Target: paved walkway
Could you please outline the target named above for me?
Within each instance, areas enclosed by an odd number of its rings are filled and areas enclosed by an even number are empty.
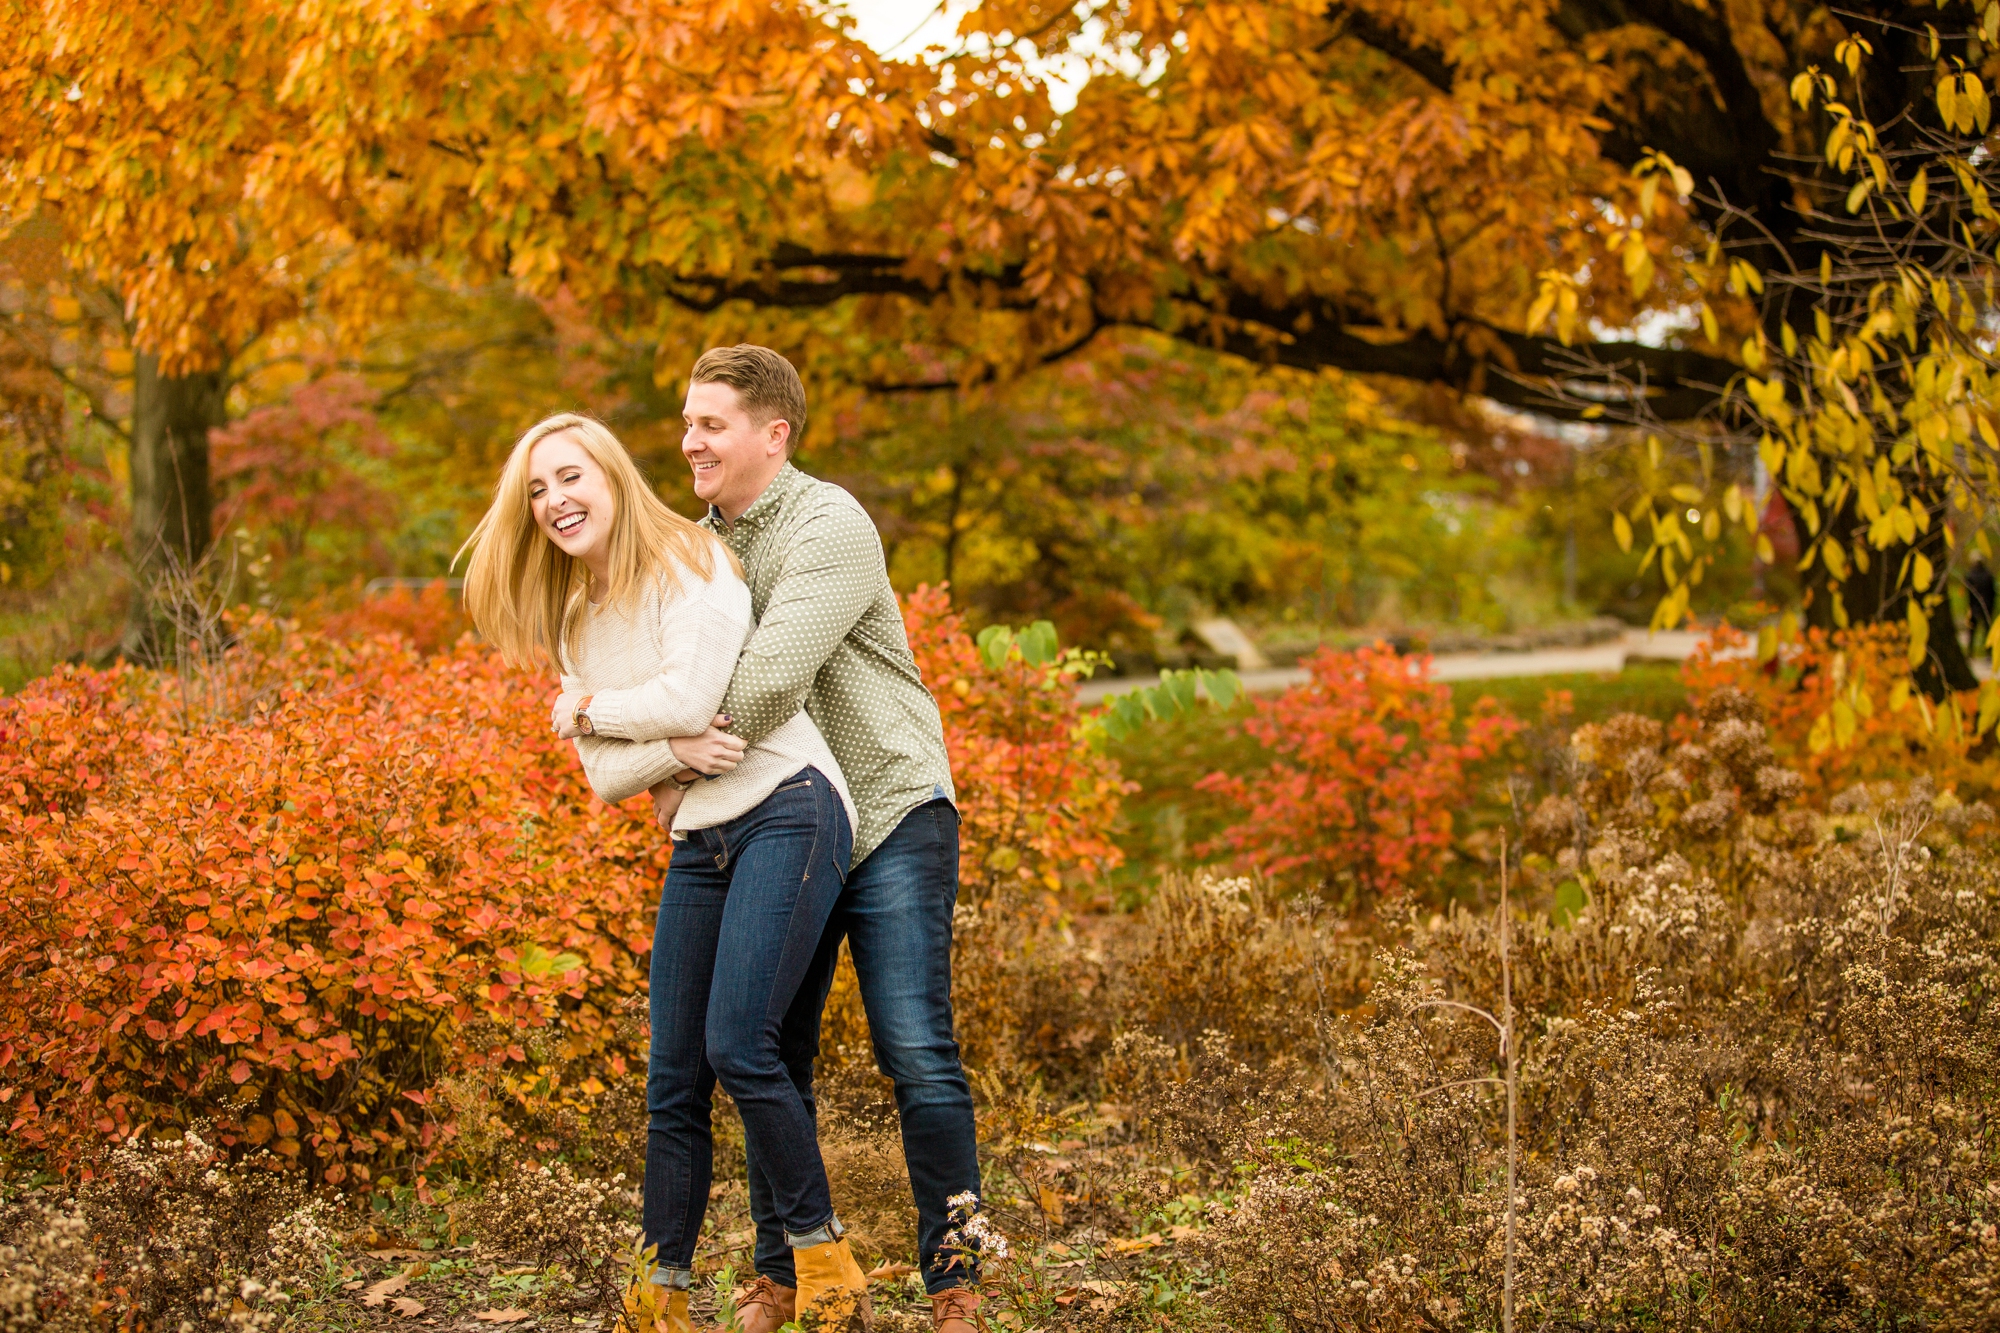
[[[1432,657],[1432,679],[1443,681],[1493,679],[1511,677],[1618,672],[1632,661],[1680,661],[1692,655],[1705,636],[1697,632],[1628,630],[1615,639],[1583,647],[1528,651],[1443,654]],[[1277,692],[1306,681],[1309,673],[1297,667],[1239,673],[1246,689],[1256,693]],[[1158,676],[1090,680],[1079,686],[1079,699],[1093,704],[1109,696],[1158,683]]]

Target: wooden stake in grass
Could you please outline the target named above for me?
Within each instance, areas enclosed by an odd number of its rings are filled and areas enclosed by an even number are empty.
[[[1458,1009],[1484,1019],[1496,1029],[1505,1078],[1474,1078],[1437,1085],[1416,1095],[1421,1097],[1456,1088],[1485,1084],[1503,1086],[1507,1101],[1507,1157],[1504,1266],[1503,1281],[1503,1333],[1514,1333],[1517,1216],[1517,1063],[1511,1000],[1511,922],[1508,900],[1508,851],[1504,829],[1501,834],[1498,950],[1502,976],[1501,1018],[1476,1006],[1450,1000],[1428,1000],[1413,1007],[1412,1014],[1427,1008]]]

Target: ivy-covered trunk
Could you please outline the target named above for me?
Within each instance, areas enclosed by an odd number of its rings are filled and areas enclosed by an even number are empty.
[[[121,647],[127,657],[152,664],[172,655],[171,623],[161,604],[161,591],[174,574],[190,574],[207,554],[212,543],[209,432],[225,423],[226,376],[222,369],[162,376],[156,354],[136,357],[131,456],[131,527],[127,547],[136,586]]]

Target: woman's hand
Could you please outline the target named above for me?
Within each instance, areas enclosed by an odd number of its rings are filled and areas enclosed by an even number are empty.
[[[570,691],[559,694],[551,709],[551,720],[558,739],[573,739],[581,734],[575,724],[574,717],[577,708],[587,696],[581,692]]]
[[[670,777],[662,780],[649,789],[656,819],[662,828],[671,830],[673,818],[684,798],[687,788]]]
[[[743,740],[720,730],[731,722],[727,715],[718,715],[711,726],[698,736],[673,738],[669,743],[673,753],[682,764],[706,776],[717,776],[729,772],[740,763],[747,744]]]

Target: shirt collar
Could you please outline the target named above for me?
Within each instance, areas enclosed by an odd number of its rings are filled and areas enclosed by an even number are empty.
[[[711,505],[709,511],[710,521],[723,532],[732,532],[747,527],[752,529],[768,525],[778,516],[786,499],[802,485],[806,478],[788,460],[751,506],[732,523],[725,520],[719,509]]]

